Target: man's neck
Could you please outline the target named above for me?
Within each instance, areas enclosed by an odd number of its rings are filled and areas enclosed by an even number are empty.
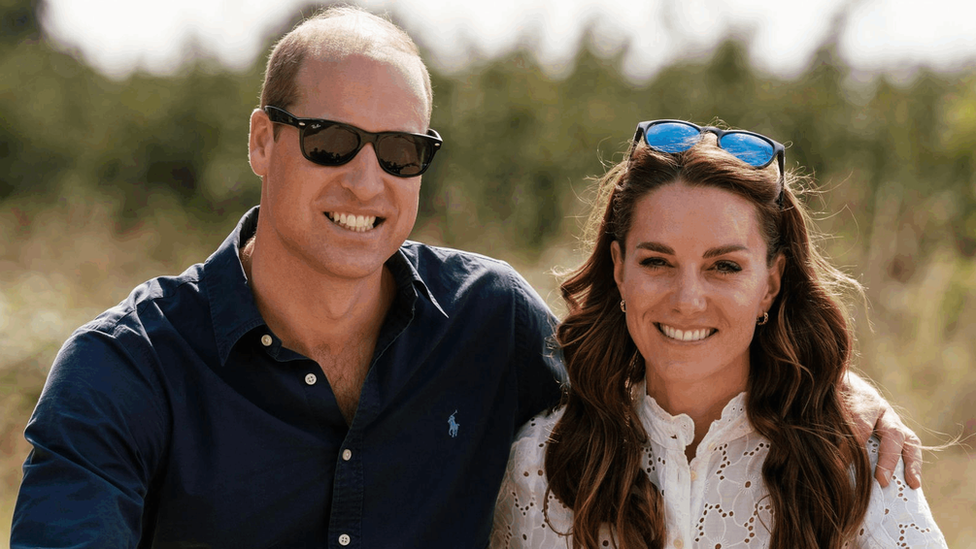
[[[385,266],[372,276],[363,279],[345,280],[328,276],[285,254],[281,257],[274,257],[273,250],[263,249],[256,237],[251,237],[240,250],[240,257],[259,311],[267,324],[287,347],[311,357],[314,349],[340,348],[354,340],[375,339],[393,299],[396,289],[392,274]]]

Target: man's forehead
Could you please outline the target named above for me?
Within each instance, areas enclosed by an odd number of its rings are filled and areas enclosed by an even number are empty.
[[[299,74],[311,72],[326,72],[338,74],[348,73],[352,67],[370,64],[387,69],[391,69],[401,74],[409,80],[420,79],[423,68],[421,61],[417,57],[401,52],[382,49],[373,49],[369,50],[328,51],[321,53],[312,51],[305,59]]]
[[[407,57],[391,59],[383,55],[365,55],[356,53],[347,55],[340,59],[306,59],[296,79],[298,103],[309,109],[304,115],[354,123],[350,117],[353,112],[362,112],[361,108],[369,102],[371,97],[380,98],[377,107],[383,110],[394,109],[402,113],[411,112],[410,118],[420,124],[408,131],[423,132],[429,122],[429,107],[420,68]],[[387,75],[395,75],[391,81]]]
[[[300,87],[299,93],[327,84],[341,85],[360,78],[364,74],[375,71],[391,71],[422,93],[423,88],[422,66],[417,58],[398,52],[375,52],[353,52],[339,56],[329,55],[324,57],[310,56],[304,60],[297,79]]]

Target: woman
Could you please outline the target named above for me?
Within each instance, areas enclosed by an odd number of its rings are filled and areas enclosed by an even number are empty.
[[[493,547],[749,548],[945,547],[920,490],[907,490],[900,465],[884,490],[869,475],[879,447],[873,438],[866,448],[855,440],[851,416],[838,390],[851,359],[852,339],[848,317],[835,296],[845,286],[860,292],[860,285],[830,266],[811,244],[806,212],[793,193],[793,178],[784,176],[784,147],[759,134],[699,127],[685,122],[667,120],[640,123],[628,158],[610,171],[600,183],[607,199],[591,256],[561,287],[570,312],[557,331],[571,383],[563,408],[530,421],[518,436],[496,506]]]

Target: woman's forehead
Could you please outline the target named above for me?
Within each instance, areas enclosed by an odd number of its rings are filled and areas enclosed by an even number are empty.
[[[627,240],[628,247],[632,248],[642,241],[657,241],[673,248],[677,246],[699,248],[737,244],[751,248],[761,245],[765,248],[759,228],[757,208],[750,200],[733,192],[712,186],[690,185],[680,180],[650,192],[639,199],[635,205]]]

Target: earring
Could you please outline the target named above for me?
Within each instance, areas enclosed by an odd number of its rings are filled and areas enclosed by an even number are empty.
[[[767,324],[768,320],[769,320],[769,316],[767,312],[764,312],[761,320],[757,319],[757,325],[761,326]]]
[[[620,308],[622,312],[626,313],[626,305],[625,300],[622,299],[620,302]]]

